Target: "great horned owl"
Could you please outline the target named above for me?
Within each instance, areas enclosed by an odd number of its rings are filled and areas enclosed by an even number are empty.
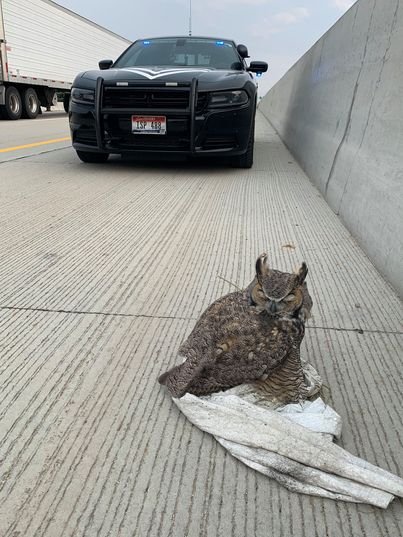
[[[173,397],[178,398],[188,392],[195,395],[205,395],[230,388],[240,384],[253,382],[264,383],[265,389],[269,394],[285,402],[297,401],[305,398],[305,382],[300,360],[300,347],[304,334],[304,324],[313,305],[305,281],[308,270],[305,263],[293,274],[277,271],[268,266],[266,254],[262,254],[256,261],[256,277],[245,290],[231,293],[215,301],[201,316],[188,338],[179,349],[179,355],[184,361],[159,377],[159,382],[168,388]]]

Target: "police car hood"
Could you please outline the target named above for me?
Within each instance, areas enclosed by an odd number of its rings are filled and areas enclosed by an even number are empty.
[[[97,70],[84,72],[77,77],[73,85],[89,87],[99,77],[103,77],[105,85],[120,86],[126,82],[131,83],[141,82],[162,83],[171,83],[186,84],[191,82],[195,77],[198,81],[198,90],[204,90],[218,89],[222,90],[243,87],[245,83],[252,80],[251,76],[247,71],[241,70],[227,70],[206,68],[190,67],[165,67],[154,66],[150,67],[138,67],[114,68],[106,70]]]

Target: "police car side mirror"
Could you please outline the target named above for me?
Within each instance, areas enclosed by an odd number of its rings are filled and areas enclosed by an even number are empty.
[[[98,65],[100,70],[106,70],[110,68],[113,64],[113,60],[101,60]]]
[[[254,62],[251,62],[249,68],[248,66],[248,70],[249,72],[258,73],[262,73],[267,72],[268,68],[268,64],[266,62],[258,61],[253,61]]]

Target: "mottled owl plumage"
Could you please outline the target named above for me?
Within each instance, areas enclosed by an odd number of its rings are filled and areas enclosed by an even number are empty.
[[[187,393],[198,395],[205,395],[230,388],[245,383],[257,382],[271,395],[285,402],[296,401],[304,398],[305,392],[304,377],[300,360],[300,347],[304,334],[304,324],[310,313],[312,302],[305,280],[308,271],[304,262],[297,273],[290,274],[271,269],[267,263],[267,254],[262,254],[256,261],[256,277],[245,290],[231,293],[217,300],[203,313],[189,336],[179,349],[179,355],[184,359],[183,363],[174,367],[159,377],[159,382],[168,388],[173,397],[180,397]]]

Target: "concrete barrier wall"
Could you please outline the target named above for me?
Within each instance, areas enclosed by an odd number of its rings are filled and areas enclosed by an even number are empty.
[[[259,106],[311,179],[318,187],[334,211],[340,216],[380,271],[403,297],[403,0],[359,0],[288,72],[264,97]]]

